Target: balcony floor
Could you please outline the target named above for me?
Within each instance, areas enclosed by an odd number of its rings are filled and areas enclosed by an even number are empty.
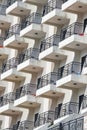
[[[63,91],[58,90],[58,87],[57,89],[55,85],[47,85],[41,88],[36,91],[36,96],[47,98],[56,98],[60,97],[64,94]]]
[[[19,109],[15,107],[11,104],[6,104],[8,105],[5,105],[1,107],[0,108],[0,115],[11,116],[17,115],[21,114],[21,111],[17,110]]]
[[[19,72],[17,72],[17,70],[13,68],[13,69],[8,70],[5,72],[1,74],[1,80],[11,81],[12,82],[17,82],[25,80],[24,79],[24,77],[23,73]]]
[[[22,97],[20,97],[20,99],[15,100],[14,105],[14,106],[18,107],[27,108],[35,108],[40,106],[40,103],[37,101],[35,96],[31,95],[26,95]]]
[[[56,46],[53,46],[45,50],[39,54],[39,59],[41,60],[52,61],[50,62],[55,61],[62,60],[66,59],[68,55],[73,54],[69,51],[65,51],[67,50],[58,49],[60,48]]]
[[[77,35],[73,35],[69,37],[59,43],[59,48],[69,48],[77,50],[82,50],[86,48],[87,48],[87,35],[81,35],[83,36]]]
[[[20,38],[20,36],[18,35],[14,35],[4,41],[4,46],[9,48],[16,49],[22,49],[27,48],[28,44],[28,42],[29,42],[27,38]]]
[[[82,13],[87,12],[87,1],[85,0],[78,0],[80,1],[76,0],[69,0],[62,5],[62,10],[65,11],[73,13]]]
[[[18,65],[17,70],[22,72],[31,73],[36,73],[40,72],[43,68],[43,64],[41,63],[42,62],[34,59],[30,59],[28,60],[27,60],[22,63]]]
[[[78,73],[78,75],[74,74],[69,74],[71,75],[65,76],[66,77],[59,79],[60,80],[56,81],[56,85],[57,87],[68,88],[66,87],[71,88],[78,88],[85,87],[87,83],[87,79],[86,81],[87,76],[83,75],[79,75]]]
[[[21,17],[24,16],[28,15],[30,11],[29,6],[28,5],[23,3],[24,2],[18,1],[20,2],[17,1],[15,2],[6,9],[6,14],[17,16]]]
[[[27,27],[20,31],[20,36],[22,37],[23,36],[33,39],[39,39],[45,37],[45,34],[47,33],[43,32],[43,29],[41,25],[39,24],[32,24],[28,26]]]
[[[66,24],[70,21],[69,20],[67,17],[67,13],[64,12],[59,9],[54,9],[54,10],[50,12],[44,16],[42,18],[42,24],[55,25],[56,26]]]

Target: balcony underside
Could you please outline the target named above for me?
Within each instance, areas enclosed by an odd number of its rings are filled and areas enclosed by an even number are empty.
[[[73,35],[67,38],[59,43],[59,48],[69,48],[77,50],[82,50],[86,48],[87,48],[87,36],[85,35],[79,36],[81,35],[76,34],[78,35]]]
[[[56,85],[57,87],[70,88],[78,88],[85,87],[87,83],[87,79],[86,81],[87,76],[83,75],[81,75],[77,74],[79,75],[73,74],[66,76],[65,77],[60,79],[57,81],[56,80]]]
[[[0,108],[0,115],[11,116],[13,116],[21,114],[21,111],[17,110],[19,109],[15,107],[11,104],[6,104],[8,105],[5,105],[1,107]]]
[[[57,98],[63,95],[63,92],[59,91],[58,88],[55,87],[55,85],[47,85],[37,90],[36,95],[37,96],[47,98]]]
[[[38,61],[34,59],[31,59],[27,60],[22,63],[18,65],[17,70],[22,72],[31,73],[36,73],[40,72],[43,68],[41,62],[42,61]]]
[[[33,39],[39,39],[45,37],[45,34],[47,33],[43,32],[43,29],[41,25],[37,24],[32,24],[28,26],[22,30],[21,30],[20,34],[21,38],[23,36]]]
[[[0,91],[6,90],[4,89],[7,87],[8,83],[9,82],[1,81],[0,82]]]
[[[14,3],[6,9],[6,14],[17,16],[19,16],[19,17],[28,15],[30,11],[29,7],[25,4],[19,1],[18,3],[17,1]]]
[[[80,1],[76,0],[69,0],[62,5],[62,10],[65,11],[75,13],[83,13],[87,11],[87,1],[85,0],[78,0]]]
[[[0,15],[0,29],[8,29],[10,27],[11,21],[7,16]]]
[[[39,4],[43,5],[47,3],[47,0],[42,0],[44,1],[40,0],[23,0],[23,2],[28,3],[35,5],[41,5]]]
[[[2,74],[1,75],[1,80],[11,81],[12,82],[17,82],[25,80],[24,79],[24,77],[23,73],[19,72],[17,72],[17,70],[13,68],[14,69],[10,69],[5,72]]]
[[[54,9],[54,10],[47,14],[48,15],[43,16],[42,21],[43,24],[53,25],[56,26],[66,24],[69,22],[69,18],[68,20],[67,15],[64,11],[63,13],[60,9]]]
[[[52,61],[50,62],[57,60],[55,61],[62,60],[66,59],[66,58],[69,54],[71,52],[63,50],[59,49],[60,48],[56,46],[52,46],[54,47],[51,47],[47,49],[40,53],[39,58],[41,60]]]
[[[35,96],[33,95],[25,95],[27,96],[19,97],[21,98],[16,100],[15,99],[14,106],[25,108],[35,108],[40,106],[40,103],[37,101]]]
[[[4,46],[9,48],[16,49],[22,49],[27,48],[29,40],[28,42],[28,39],[24,38],[20,38],[20,36],[18,35],[14,35],[4,41]]]

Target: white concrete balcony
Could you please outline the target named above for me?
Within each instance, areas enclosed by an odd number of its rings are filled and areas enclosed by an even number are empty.
[[[61,8],[61,7],[63,3],[63,1],[61,0],[60,1],[56,0],[50,0],[44,7],[43,12],[42,23],[45,24],[52,25],[56,26],[61,25],[68,23],[69,20],[67,16],[67,13],[62,11]]]
[[[40,106],[40,102],[38,102],[38,101],[35,96],[36,96],[36,85],[34,84],[29,84],[31,83],[27,84],[23,86],[16,90],[16,99],[14,103],[14,106],[25,108],[35,108]]]
[[[62,6],[62,10],[65,11],[73,13],[85,13],[87,10],[87,1],[85,0],[64,0],[64,4]]]
[[[28,3],[34,5],[43,5],[47,3],[47,0],[42,0],[44,1],[38,0],[23,0],[24,3]]]
[[[0,4],[0,29],[8,29],[11,23],[11,19],[10,21],[9,17],[6,16],[6,10],[7,6],[5,5]]]
[[[11,1],[7,1],[7,5],[6,14],[11,15],[12,15],[20,17],[28,15],[30,11],[29,5],[25,3],[24,3],[20,0],[9,0]]]
[[[85,34],[84,33],[84,25],[81,23],[76,22],[72,24],[67,27],[62,29],[61,32],[61,42],[59,44],[59,48],[70,48],[75,50],[79,50],[80,51],[87,47],[87,41],[86,43],[87,39],[87,35]]]
[[[11,26],[7,32],[6,33],[6,40],[4,42],[4,46],[9,48],[16,49],[23,49],[27,47],[28,45],[28,39],[26,38],[20,37],[21,24],[16,24],[12,26]]]
[[[78,88],[85,87],[87,83],[87,79],[86,81],[87,76],[83,75],[82,76],[81,64],[78,62],[72,62],[58,69],[58,80],[56,82],[56,86],[59,87],[68,88],[66,87],[71,88]]]
[[[13,57],[13,58],[8,60],[3,63],[2,67],[1,80],[4,80],[12,82],[17,82],[25,80],[24,79],[24,74],[20,72],[17,72],[17,68],[16,70],[18,62],[18,58]]]
[[[59,88],[56,88],[57,74],[58,73],[52,72],[50,73],[49,73],[39,78],[38,81],[36,95],[37,96],[48,98],[58,98],[58,97],[63,95],[63,92],[59,90],[57,89]]]
[[[59,60],[63,60],[67,58],[67,56],[71,54],[71,53],[72,52],[61,49],[59,49],[60,36],[55,34],[54,35],[48,38],[43,40],[42,42],[41,40],[40,51],[39,58],[40,60],[44,60],[54,62]]]
[[[14,116],[15,114],[15,116],[21,114],[21,111],[17,109],[19,108],[14,107],[13,104],[15,98],[15,94],[13,93],[9,93],[5,95],[0,97],[0,115],[10,116]]]
[[[45,37],[46,32],[43,31],[43,26],[41,24],[42,15],[38,13],[33,13],[31,14],[24,19],[23,18],[22,25],[22,31],[21,29],[20,34],[21,38],[23,36],[28,37],[32,39],[40,39],[44,37]]]
[[[17,66],[17,70],[20,71],[28,73],[36,73],[40,72],[43,68],[43,62],[38,60],[39,53],[39,49],[37,48],[30,48],[26,50],[20,54],[19,55],[19,65]]]

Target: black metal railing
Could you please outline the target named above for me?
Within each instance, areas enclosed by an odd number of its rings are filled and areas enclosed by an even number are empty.
[[[56,34],[54,34],[54,35],[48,38],[43,40],[42,42],[41,40],[40,51],[41,52],[53,46],[58,46],[58,45],[60,41],[60,36]]]
[[[82,109],[87,108],[87,96],[84,96],[83,99],[82,103],[81,106],[82,104]]]
[[[18,99],[26,95],[34,95],[35,97],[36,91],[36,84],[33,84],[29,83],[17,89],[16,90],[15,97],[16,95],[15,99]]]
[[[73,74],[80,75],[81,73],[81,63],[77,62],[72,62],[68,64],[66,64],[66,65],[61,67],[61,68],[58,69],[58,80],[62,78],[71,74]]]
[[[39,114],[35,123],[35,127],[37,127],[46,123],[50,123],[54,121],[55,113],[54,111],[49,111]]]
[[[83,117],[79,117],[81,118],[74,119],[64,123],[60,123],[58,126],[54,126],[54,127],[47,129],[50,130],[84,130],[84,118]]]
[[[62,129],[65,130],[84,130],[84,119],[83,118],[79,118],[79,119],[72,120],[68,122],[64,123]]]
[[[29,59],[34,59],[38,60],[40,50],[37,48],[30,48],[23,51],[23,52],[19,54],[19,64]]]
[[[0,15],[6,15],[6,11],[7,5],[4,5],[0,4]]]
[[[20,0],[7,0],[7,7],[11,6],[13,4],[17,1],[22,1]]]
[[[42,15],[36,12],[31,14],[30,14],[26,17],[24,19],[23,18],[21,22],[22,24],[21,30],[22,29],[23,29],[28,26],[32,24],[32,23],[39,24],[40,24],[42,19]]]
[[[4,95],[0,97],[0,107],[5,105],[9,103],[13,103],[15,99],[15,93],[11,92],[9,93]]]
[[[19,58],[15,57],[14,57],[10,59],[5,61],[2,65],[2,73],[3,73],[9,70],[9,69],[16,68],[19,62]]]
[[[3,43],[5,39],[5,37],[1,36],[0,37],[0,47],[3,46]]]
[[[43,11],[43,16],[44,16],[55,9],[61,9],[61,7],[63,3],[63,1],[62,0],[58,1],[60,0],[51,0],[44,6]]]
[[[20,34],[21,28],[21,24],[16,24],[12,26],[6,31],[6,34],[5,32],[6,38],[12,37],[10,36],[15,35],[16,35]]]
[[[62,106],[60,107],[56,107],[55,110],[55,119],[57,119],[63,116],[65,116],[71,114],[75,114],[73,113],[78,114],[79,103],[73,102],[69,102],[65,104],[60,105]]]
[[[80,23],[76,22],[72,24],[67,27],[62,29],[60,35],[61,41],[69,37],[70,37],[70,36],[75,34],[76,35],[80,35],[84,33],[84,27],[83,23]]]
[[[38,79],[37,83],[38,81],[37,85],[37,89],[39,89],[46,86],[46,85],[51,84],[56,84],[57,79],[57,75],[58,76],[56,72],[51,72],[45,75],[40,78],[38,78]]]
[[[34,123],[31,121],[25,120],[27,121],[24,121],[20,122],[18,129],[19,130],[33,130],[34,126]]]

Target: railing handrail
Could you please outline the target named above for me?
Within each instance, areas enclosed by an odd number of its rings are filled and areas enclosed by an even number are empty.
[[[84,33],[84,25],[83,27],[84,24],[83,23],[75,22],[73,23],[72,24],[67,26],[67,27],[62,28],[60,34],[61,41],[71,36],[72,35],[79,35]]]
[[[19,62],[19,58],[18,57],[14,57],[10,59],[4,61],[2,67],[2,73],[12,68],[16,68]]]
[[[15,100],[20,98],[24,96],[29,94],[32,95],[36,95],[36,84],[35,84],[30,83],[26,84],[17,89],[16,90],[15,96]]]
[[[24,18],[23,18],[21,23],[22,23],[21,29],[23,29],[33,23],[38,24],[42,23],[41,22],[42,16],[43,15],[37,12],[34,12],[30,14]],[[36,18],[37,18],[37,19],[36,20]]]
[[[52,46],[58,46],[58,45],[60,41],[60,35],[55,34],[41,41],[40,48],[40,52],[41,52],[51,47]]]
[[[76,74],[81,74],[81,70],[82,72],[81,67],[81,63],[79,62],[74,61],[72,62],[71,62],[59,68],[58,69],[58,79],[62,78],[63,77],[68,76],[68,75],[73,73]],[[75,68],[79,65],[78,69]]]
[[[38,60],[40,50],[37,48],[29,48],[25,50],[19,54],[19,64],[29,59],[34,59]]]

